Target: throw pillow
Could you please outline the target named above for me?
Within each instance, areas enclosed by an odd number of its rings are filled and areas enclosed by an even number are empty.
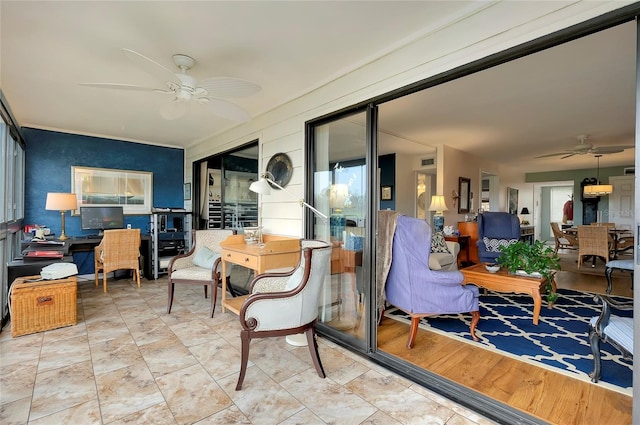
[[[485,237],[483,237],[483,241],[485,245],[488,252],[501,252],[500,247],[504,246],[508,246],[518,241],[518,239],[496,239]]]
[[[445,238],[443,232],[439,231],[440,232],[436,232],[432,235],[431,248],[431,253],[451,253],[447,247]]]
[[[192,261],[194,265],[203,268],[211,270],[215,262],[219,255],[212,251],[206,247],[201,247],[196,253]]]

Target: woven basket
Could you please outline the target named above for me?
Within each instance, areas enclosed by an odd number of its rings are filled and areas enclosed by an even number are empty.
[[[75,276],[56,280],[44,280],[33,282],[41,277],[37,275],[17,278],[12,285],[10,293],[11,335],[14,337],[77,324],[77,280]]]

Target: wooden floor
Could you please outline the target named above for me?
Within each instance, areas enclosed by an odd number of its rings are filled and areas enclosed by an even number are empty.
[[[559,424],[631,424],[632,397],[594,384],[549,371],[475,346],[420,329],[413,350],[406,347],[409,326],[396,320],[384,319],[378,329],[378,348],[393,355],[530,414],[550,423]],[[562,271],[557,274],[557,284],[559,288],[604,292],[607,285],[603,275],[589,275],[572,271]],[[632,297],[629,274],[614,277],[613,294]]]

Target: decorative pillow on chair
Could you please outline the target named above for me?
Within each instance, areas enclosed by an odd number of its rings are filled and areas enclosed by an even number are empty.
[[[201,247],[196,253],[192,261],[194,265],[203,268],[211,270],[217,258],[219,258],[219,254],[212,251],[206,247]]]
[[[431,249],[431,253],[451,253],[447,247],[445,238],[443,232],[439,231],[432,234]]]
[[[485,245],[488,252],[501,252],[500,247],[504,246],[508,246],[514,243],[518,242],[518,239],[494,239],[486,237],[483,237],[483,241]]]

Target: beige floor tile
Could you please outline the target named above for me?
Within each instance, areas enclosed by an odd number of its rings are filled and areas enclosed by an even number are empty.
[[[219,290],[215,316],[209,317],[210,300],[204,298],[202,287],[184,285],[177,293],[171,315],[166,313],[166,276],[155,281],[143,279],[140,290],[130,279],[109,280],[109,292],[105,293],[90,280],[79,282],[77,325],[14,338],[10,337],[10,325],[4,328],[0,335],[0,420],[3,425],[94,424],[125,425],[217,424],[287,425],[354,424],[383,425],[443,423],[450,425],[488,425],[492,422],[385,369],[330,341],[318,338],[320,354],[327,376],[324,380],[317,376],[307,347],[290,346],[283,338],[258,339],[251,342],[249,364],[242,391],[235,391],[240,365],[240,326],[237,314],[222,313]]]

